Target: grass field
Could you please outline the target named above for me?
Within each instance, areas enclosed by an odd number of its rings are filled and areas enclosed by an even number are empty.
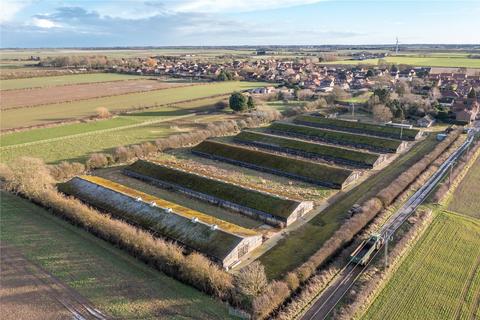
[[[446,212],[439,212],[425,233],[412,249],[393,276],[376,298],[362,319],[372,320],[377,319],[403,320],[418,319],[426,320],[447,319],[480,319],[480,221],[455,214]]]
[[[399,64],[403,64],[415,66],[447,67],[455,67],[476,68],[480,68],[480,59],[472,59],[461,57],[400,57],[386,57],[385,59],[388,63]],[[334,61],[323,63],[326,64],[346,64],[350,65],[365,64],[377,65],[379,59],[369,59],[360,61],[352,60],[344,60]]]
[[[476,218],[480,218],[480,189],[478,185],[480,181],[480,156],[470,169],[465,177],[460,183],[453,194],[450,202],[448,206],[448,209],[459,213],[471,216]]]
[[[2,129],[17,128],[28,126],[39,125],[80,118],[90,116],[95,114],[95,110],[99,107],[105,107],[111,111],[115,111],[147,106],[170,104],[193,99],[205,98],[210,96],[230,93],[234,91],[250,89],[255,87],[264,86],[266,83],[254,82],[217,82],[209,84],[159,90],[92,99],[84,100],[68,103],[61,103],[29,108],[7,110],[1,112],[1,120],[0,122]]]
[[[124,80],[146,78],[135,75],[131,75],[110,73],[92,73],[90,74],[81,74],[57,76],[38,77],[6,80],[2,80],[0,83],[0,90],[24,89],[29,88],[50,87],[53,86],[89,83],[93,83]]]
[[[209,115],[195,115],[195,112],[210,108],[220,98],[209,98],[194,102],[177,104],[173,107],[164,107],[143,112],[127,114],[108,120],[72,124],[49,128],[34,129],[27,131],[6,134],[1,136],[0,161],[9,162],[20,156],[30,156],[39,157],[48,162],[57,162],[61,160],[84,160],[89,153],[109,150],[118,146],[153,140],[173,134],[194,129],[196,123],[215,121],[233,117],[225,113]],[[178,121],[185,125],[177,125]]]
[[[84,231],[69,224],[27,201],[6,193],[1,193],[2,199],[1,204],[2,212],[0,216],[2,228],[1,241],[17,248],[29,259],[38,264],[87,298],[102,311],[116,318],[129,319],[228,319],[229,315],[225,305],[212,299],[196,290],[173,279],[143,264],[107,243],[98,239]]]
[[[348,211],[355,203],[359,204],[373,196],[385,187],[400,174],[419,160],[427,153],[431,151],[436,145],[435,135],[430,135],[427,139],[418,143],[407,153],[398,158],[384,169],[378,172],[356,187],[340,195],[335,202],[304,225],[291,233],[274,247],[263,255],[260,260],[265,266],[266,272],[270,278],[277,278],[289,271],[298,266],[320,248],[323,244],[338,228],[343,220],[347,215]]]

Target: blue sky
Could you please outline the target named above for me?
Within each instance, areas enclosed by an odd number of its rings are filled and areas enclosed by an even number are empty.
[[[266,45],[270,44],[287,45],[354,44],[391,44],[397,35],[401,43],[480,43],[480,0],[461,1],[451,0],[405,0],[401,1],[387,0],[356,1],[334,0],[124,0],[117,1],[107,0],[100,1],[87,0],[0,0],[1,47],[76,47],[218,45]]]

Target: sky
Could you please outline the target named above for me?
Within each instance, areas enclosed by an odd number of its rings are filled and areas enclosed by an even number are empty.
[[[393,44],[397,36],[400,43],[423,43],[480,44],[480,0],[461,1],[457,0],[360,0],[353,1],[341,0],[115,0],[0,0],[0,48],[90,47],[163,46],[292,45],[359,44]]]

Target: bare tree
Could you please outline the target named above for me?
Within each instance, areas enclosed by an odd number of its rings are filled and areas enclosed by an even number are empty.
[[[268,281],[264,270],[264,266],[258,261],[254,261],[254,262],[243,268],[240,271],[235,277],[235,285],[240,294],[247,297],[253,298],[263,293],[268,283]]]
[[[391,110],[389,108],[382,104],[377,104],[373,106],[372,111],[374,118],[378,121],[384,121],[382,122],[390,121],[393,117]]]

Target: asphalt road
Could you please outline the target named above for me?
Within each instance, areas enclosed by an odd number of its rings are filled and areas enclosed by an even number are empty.
[[[402,207],[395,213],[390,218],[381,229],[379,233],[387,240],[395,232],[427,197],[465,150],[469,147],[473,140],[475,132],[480,130],[480,125],[475,129],[469,131],[466,141],[453,153],[449,157],[420,189],[412,195]],[[365,267],[349,262],[327,289],[323,291],[310,308],[301,318],[303,320],[323,320],[327,318],[336,305],[348,291],[363,272],[368,267],[368,263]],[[377,253],[381,251],[381,247]]]

